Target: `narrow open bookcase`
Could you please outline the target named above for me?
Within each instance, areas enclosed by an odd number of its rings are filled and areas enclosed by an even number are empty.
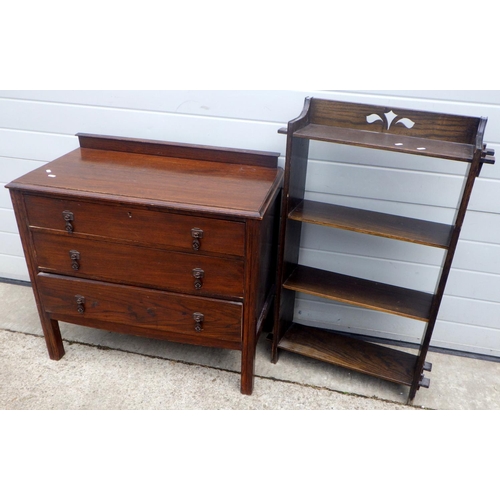
[[[483,141],[487,119],[312,98],[306,98],[302,113],[279,132],[287,135],[286,161],[282,203],[272,356],[273,362],[277,362],[280,348],[410,387],[408,401],[412,401],[420,387],[429,387],[429,380],[423,373],[432,369],[426,358],[474,182],[484,163],[494,163],[494,151],[487,148]],[[308,200],[304,199],[310,141],[324,141],[358,147],[450,160],[467,164],[463,187],[458,199],[453,223],[447,224]],[[439,248],[445,253],[433,294],[310,267],[299,265],[302,224],[313,224]],[[401,316],[426,323],[418,353],[412,354],[329,329],[323,329],[294,322],[295,296],[297,292],[363,308]]]

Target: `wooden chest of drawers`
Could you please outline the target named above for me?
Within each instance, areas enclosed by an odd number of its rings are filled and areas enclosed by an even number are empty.
[[[49,354],[52,359],[61,359],[64,350],[58,322],[62,321],[119,332],[191,344],[241,350],[241,393],[252,393],[256,343],[274,296],[276,228],[283,170],[277,167],[278,154],[79,134],[80,148],[8,184],[10,191]]]

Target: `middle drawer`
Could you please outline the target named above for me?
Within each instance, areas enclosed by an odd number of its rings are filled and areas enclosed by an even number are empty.
[[[38,269],[41,271],[130,284],[152,286],[158,288],[186,293],[195,293],[203,295],[218,295],[226,297],[243,298],[244,263],[240,259],[216,257],[163,250],[118,243],[92,240],[73,236],[57,235],[39,232],[32,232]]]

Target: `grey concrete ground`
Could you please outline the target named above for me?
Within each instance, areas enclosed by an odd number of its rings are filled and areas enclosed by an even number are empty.
[[[59,361],[52,361],[48,358],[31,288],[15,284],[0,282],[0,409],[178,409],[333,410],[414,410],[431,409],[454,410],[500,410],[500,363],[431,352],[427,359],[433,363],[430,389],[420,389],[411,407],[406,404],[407,388],[289,353],[283,352],[277,365],[270,362],[270,344],[263,336],[258,344],[254,393],[250,396],[242,396],[239,391],[240,352],[179,344],[135,337],[60,323],[67,354]]]

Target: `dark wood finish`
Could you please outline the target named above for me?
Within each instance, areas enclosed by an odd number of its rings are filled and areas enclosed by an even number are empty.
[[[307,200],[303,200],[289,215],[290,218],[298,221],[332,227],[378,236],[445,249],[449,247],[453,226],[439,223],[354,208],[329,204]]]
[[[285,288],[349,304],[398,315],[422,321],[428,321],[433,297],[433,295],[427,293],[341,274],[304,266],[297,266],[290,276],[283,284]]]
[[[273,235],[276,228],[283,171],[277,167],[278,154],[86,135],[80,134],[80,148],[6,185],[10,190],[50,358],[59,360],[65,353],[58,322],[62,321],[119,332],[192,344],[241,350],[241,393],[251,394],[253,388],[255,348],[265,318],[274,298],[277,243]]]
[[[258,337],[254,332],[257,332],[257,323],[260,318],[256,315],[247,315],[244,321],[244,329],[252,333],[247,337],[245,345],[242,348],[242,378],[241,382],[242,388],[242,392],[249,394],[253,392],[253,378],[246,375],[254,372],[255,358],[255,354]],[[253,221],[249,221],[248,228],[247,251],[248,258],[246,264],[246,281],[247,287],[251,287],[255,277],[255,270],[261,269],[260,261],[262,257],[261,248],[261,234],[257,226]],[[249,307],[256,312],[260,294],[255,293],[248,297]]]
[[[349,130],[362,130],[378,133],[383,141],[382,135],[393,133],[399,136],[407,136],[440,141],[465,144],[476,144],[477,135],[476,134],[480,124],[480,118],[449,114],[429,112],[409,109],[321,99],[311,99],[312,103],[309,121],[310,123]],[[413,124],[410,129],[405,124],[405,120],[411,120]]]
[[[182,292],[236,298],[243,298],[244,260],[193,254],[105,241],[33,232],[32,237],[37,252],[36,261],[38,270],[42,271],[113,282],[148,286]],[[195,288],[194,269],[203,269],[204,276],[201,288]],[[78,268],[74,268],[70,253],[73,249],[79,253]],[[140,272],[133,272],[134,266],[140,266]]]
[[[52,318],[66,320],[78,323],[83,313],[86,321],[103,322],[157,330],[157,338],[169,338],[170,333],[191,337],[188,342],[219,347],[241,348],[242,334],[241,328],[242,312],[242,303],[183,295],[137,287],[131,287],[92,280],[64,277],[51,274],[41,273],[38,277],[43,305],[46,311]],[[192,315],[197,312],[203,314],[203,328],[199,333],[195,329],[196,323]],[[84,297],[85,303],[84,312],[78,312],[76,296]]]
[[[295,137],[331,142],[355,146],[426,156],[465,162],[471,162],[475,148],[468,144],[457,144],[446,141],[440,141],[417,137],[406,136],[402,139],[399,135],[361,130],[347,130],[340,128],[314,124],[310,124],[295,133]]]
[[[191,159],[205,161],[213,161],[223,163],[231,163],[241,165],[259,166],[273,168],[277,167],[277,160],[279,153],[228,148],[214,147],[150,140],[99,135],[95,135],[79,133],[77,134],[81,148],[104,150],[140,154],[153,155],[185,159]]]
[[[482,166],[482,153],[479,148],[474,155],[474,159],[470,165],[466,179],[458,205],[458,209],[455,219],[455,229],[451,237],[450,245],[443,264],[431,308],[431,312],[427,328],[423,336],[419,351],[419,358],[415,367],[414,380],[410,390],[409,399],[413,400],[420,386],[428,387],[428,381],[422,376],[422,372],[436,322],[448,278],[459,239],[461,230],[476,177],[478,176]],[[486,124],[483,120],[481,134],[481,145],[482,143],[482,133]]]
[[[279,347],[410,386],[408,401],[412,401],[419,387],[428,387],[429,381],[421,373],[429,367],[425,360],[434,328],[475,179],[479,174],[483,163],[492,163],[494,153],[483,142],[486,119],[388,107],[306,98],[302,113],[278,133],[287,133],[287,153],[283,194],[287,201],[283,202],[279,265],[277,275],[277,297],[282,297],[275,310],[275,322],[272,361],[277,362]],[[303,200],[307,163],[307,149],[299,145],[308,144],[309,140],[326,141],[348,145],[452,160],[469,163],[462,192],[457,201],[458,210],[453,224],[449,225],[340,206]],[[310,223],[444,249],[445,255],[434,295],[425,293],[297,265],[300,251],[300,225]],[[402,353],[405,376],[387,377],[388,359],[398,359],[399,354],[378,355],[379,347],[364,341],[353,343],[321,331],[295,326],[293,322],[294,292],[301,292],[362,307],[399,315],[427,323],[418,355],[410,358]],[[300,155],[293,152],[302,147],[304,153]]]
[[[80,201],[100,201],[130,204],[134,203],[141,208],[157,208],[178,211],[184,215],[212,215],[224,218],[263,218],[262,208],[278,183],[276,169],[199,160],[173,158],[93,149],[77,149],[49,163],[10,183],[12,189],[26,189],[32,193],[56,195]]]
[[[280,341],[279,348],[323,361],[331,363],[369,375],[374,375],[385,380],[406,385],[411,385],[417,356],[404,352],[373,343],[367,343],[334,331],[310,327],[294,323]]]
[[[126,241],[136,244],[160,248],[175,249],[203,254],[210,253],[239,256],[245,256],[245,223],[205,217],[192,216],[156,211],[153,215],[150,210],[122,204],[112,205],[101,203],[91,203],[78,200],[61,198],[56,200],[42,196],[26,195],[25,200],[31,229],[49,230],[59,233],[67,233],[63,212],[67,211],[72,213],[72,235],[77,236]],[[192,229],[200,229],[203,233],[198,250],[193,249]]]
[[[61,334],[58,322],[50,317],[45,311],[41,303],[38,288],[37,273],[35,259],[35,250],[31,242],[31,237],[27,223],[27,214],[22,193],[12,189],[10,192],[17,224],[18,226],[24,253],[26,258],[29,275],[36,301],[37,308],[48,352],[50,359],[57,360],[61,359],[65,352]]]
[[[300,234],[302,225],[283,215],[291,212],[304,197],[309,145],[309,139],[292,139],[294,131],[305,125],[308,119],[308,104],[307,102],[301,115],[289,123],[286,151],[287,163],[293,162],[297,169],[285,168],[285,177],[283,186],[281,206],[281,220],[278,245],[279,251],[278,259],[276,296],[274,313],[275,319],[273,331],[272,354],[272,362],[277,363],[279,354],[278,344],[283,334],[289,327],[293,320],[295,291],[281,287],[285,278],[298,263]]]

